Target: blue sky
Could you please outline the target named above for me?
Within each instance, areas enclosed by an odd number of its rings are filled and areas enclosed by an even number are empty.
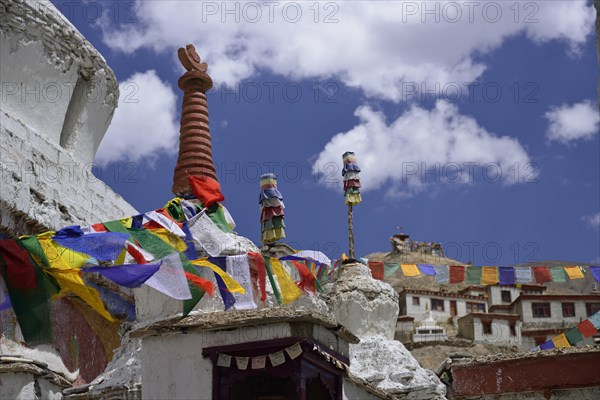
[[[182,71],[176,60],[177,48],[193,42],[217,86],[208,96],[214,159],[228,208],[237,222],[237,232],[259,242],[258,174],[275,171],[286,205],[287,242],[300,249],[318,249],[335,258],[347,249],[346,217],[339,168],[343,151],[354,150],[362,169],[363,202],[354,209],[357,254],[389,250],[389,239],[401,225],[415,240],[442,242],[448,256],[481,265],[502,265],[551,259],[600,264],[600,147],[598,131],[598,66],[593,28],[595,14],[589,2],[480,2],[471,10],[462,2],[429,2],[429,15],[419,2],[281,2],[270,11],[261,3],[229,2],[229,15],[219,2],[142,1],[138,2],[84,2],[75,7],[59,2],[54,3],[105,57],[121,84],[121,101],[96,159],[98,176],[141,212],[158,208],[171,198],[172,174],[176,156],[181,95],[176,82]]]

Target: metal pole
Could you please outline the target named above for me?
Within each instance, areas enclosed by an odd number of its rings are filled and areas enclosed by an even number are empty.
[[[353,208],[352,204],[348,204],[348,225],[349,247],[349,258],[351,259],[355,259],[354,246],[354,242],[353,221]]]

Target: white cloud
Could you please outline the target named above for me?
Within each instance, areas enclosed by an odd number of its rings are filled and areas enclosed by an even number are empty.
[[[565,143],[581,139],[585,140],[593,138],[598,131],[600,124],[600,115],[597,107],[590,101],[583,101],[583,102],[571,105],[564,104],[559,107],[553,107],[550,111],[546,112],[545,116],[549,121],[549,125],[545,136],[550,140]]]
[[[252,76],[263,69],[294,79],[338,79],[348,86],[359,88],[370,96],[401,102],[406,96],[406,84],[427,85],[472,82],[480,77],[487,66],[472,59],[477,55],[491,52],[512,36],[523,34],[538,44],[553,40],[564,41],[571,51],[577,51],[593,31],[594,9],[583,0],[524,2],[458,2],[442,0],[437,2],[397,1],[291,2],[201,2],[139,1],[135,17],[138,22],[118,25],[104,24],[104,41],[113,49],[129,53],[142,48],[164,51],[176,62],[175,49],[188,43],[194,43],[201,57],[207,61],[212,75],[219,82],[233,83]],[[427,15],[425,7],[434,12]],[[298,15],[296,6],[302,7]]]
[[[593,228],[598,229],[600,229],[600,212],[597,213],[593,215],[587,216],[586,216],[582,218],[587,224]]]
[[[179,128],[176,106],[177,97],[170,85],[161,81],[153,69],[142,73],[138,72],[120,84],[120,100],[111,124],[99,147],[95,161],[102,165],[115,161],[126,159],[135,162],[143,160],[151,163],[155,161],[160,153],[174,154],[178,147]]]
[[[385,188],[388,194],[404,196],[415,194],[435,184],[441,183],[465,185],[479,179],[502,184],[512,184],[537,177],[525,150],[517,140],[506,136],[499,137],[479,126],[472,117],[460,115],[457,106],[440,100],[431,111],[414,106],[390,124],[386,123],[384,115],[367,106],[361,106],[354,112],[360,123],[350,130],[334,136],[321,152],[313,166],[313,172],[321,175],[321,183],[341,191],[341,156],[346,150],[355,151],[361,171],[361,181],[364,191],[381,188]]]

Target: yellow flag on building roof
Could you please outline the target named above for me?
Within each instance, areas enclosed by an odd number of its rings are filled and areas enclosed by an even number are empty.
[[[420,272],[416,264],[401,264],[401,268],[404,275],[404,276],[409,277],[419,276]]]
[[[570,280],[571,279],[580,279],[584,278],[584,275],[579,266],[566,266],[568,267],[564,267],[564,269]]]
[[[485,266],[482,267],[482,271],[481,284],[484,285],[494,285],[498,283],[499,282],[498,271],[497,267]]]
[[[276,277],[280,290],[283,304],[287,304],[293,302],[302,295],[302,291],[298,287],[277,258],[271,258],[270,263],[273,270],[273,273]]]

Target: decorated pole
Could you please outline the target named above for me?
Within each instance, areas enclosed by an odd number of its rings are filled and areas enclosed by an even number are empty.
[[[359,175],[360,171],[361,171],[356,161],[355,154],[348,151],[343,154],[343,164],[342,175],[344,179],[344,185],[345,203],[348,208],[348,226],[349,248],[349,256],[351,259],[355,259],[353,222],[353,206],[359,204],[362,200],[360,193],[360,187],[361,187]]]
[[[260,187],[261,191],[259,197],[259,202],[261,210],[260,223],[261,221],[261,240],[264,244],[273,243],[285,237],[284,208],[283,198],[277,187],[277,176],[271,172],[260,176]]]

